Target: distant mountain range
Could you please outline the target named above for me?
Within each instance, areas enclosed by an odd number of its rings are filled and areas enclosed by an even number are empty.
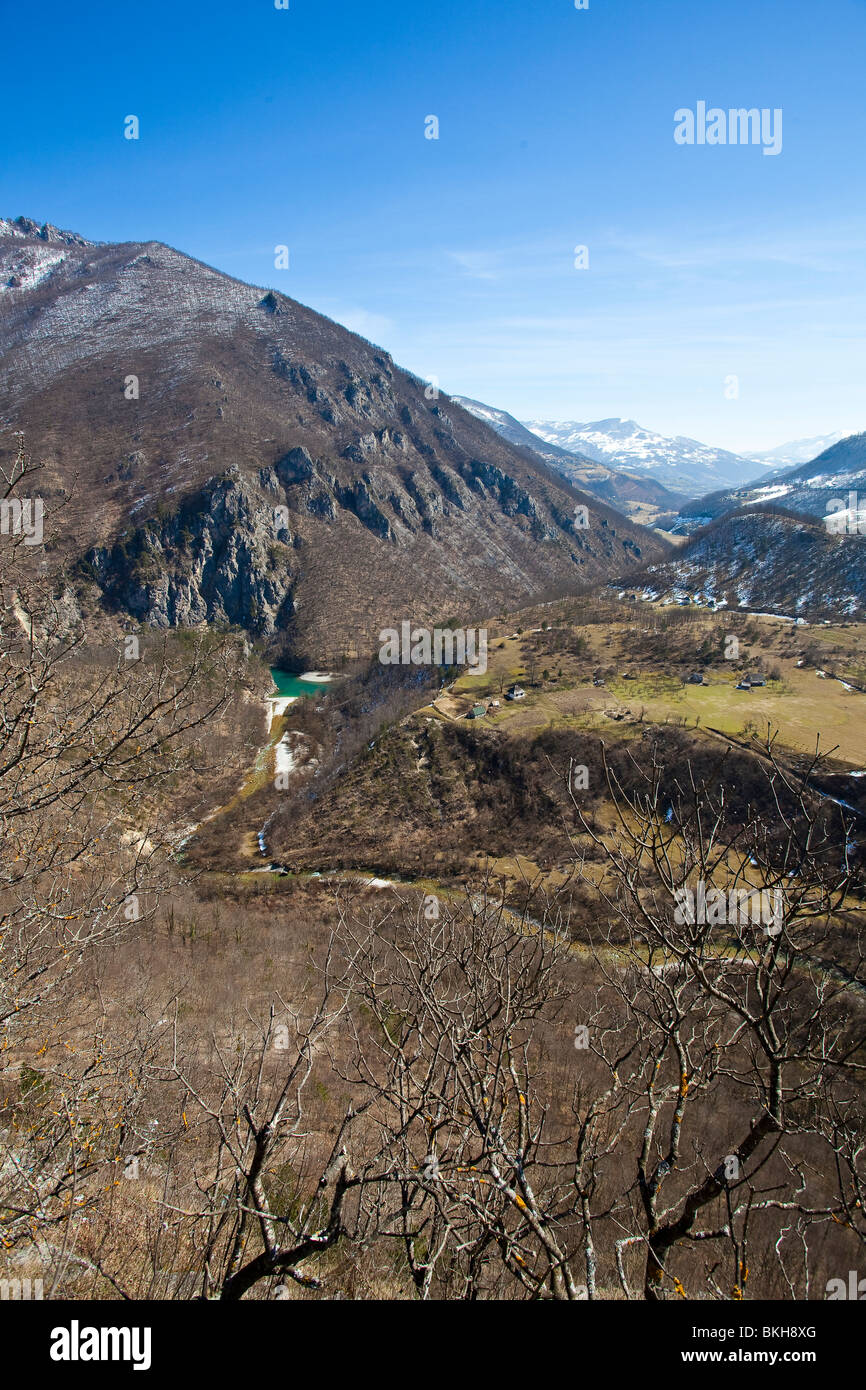
[[[754,460],[680,436],[668,438],[643,427],[632,420],[612,418],[589,423],[530,420],[524,422],[527,428],[546,443],[577,453],[611,468],[651,477],[679,494],[694,497],[725,487],[731,487],[753,479],[760,470]]]
[[[855,491],[862,500],[858,505],[866,509],[866,432],[847,437],[834,444],[809,461],[772,474],[765,481],[745,487],[718,491],[682,507],[683,529],[692,530],[726,513],[745,507],[765,507],[769,505],[821,519],[831,512],[837,513],[843,510],[838,503],[848,504],[848,494]]]
[[[0,220],[0,463],[10,463],[22,429],[31,455],[43,465],[38,488],[50,506],[65,495],[60,542],[50,551],[51,563],[74,565],[84,601],[155,626],[231,623],[260,638],[285,662],[327,667],[348,653],[374,651],[379,631],[408,619],[418,624],[478,618],[609,579],[667,551],[663,542],[553,471],[537,454],[513,444],[448,398],[428,399],[425,383],[398,367],[388,353],[282,294],[242,283],[156,241],[101,245],[31,219]]]
[[[534,421],[523,424],[504,412],[461,397],[462,403],[512,442],[535,450],[552,466],[590,490],[604,491],[611,502],[641,521],[661,521],[670,529],[695,535],[673,558],[650,564],[646,576],[648,592],[677,601],[696,596],[707,606],[760,609],[808,619],[866,617],[866,534],[866,469],[866,434],[793,441],[763,455],[763,461],[718,452],[686,439],[665,440],[630,421],[603,421],[589,426]],[[724,471],[747,476],[748,486],[724,487],[687,503],[657,480],[662,471],[696,481]],[[650,509],[672,504],[680,509],[675,518]],[[837,531],[832,534],[824,520],[829,510],[835,514]],[[630,489],[656,489],[652,497],[642,490],[639,503]],[[793,456],[795,462],[785,470],[781,462]],[[803,514],[799,517],[779,513],[779,509]],[[627,472],[620,467],[626,458],[632,464]],[[808,452],[818,445],[817,458]]]
[[[677,513],[686,495],[673,492],[653,477],[615,469],[593,458],[554,443],[547,442],[506,412],[463,396],[451,397],[477,418],[486,422],[504,438],[515,445],[530,449],[575,485],[593,493],[641,523],[653,524],[660,513]]]
[[[770,451],[750,453],[749,457],[773,469],[794,467],[799,464],[809,462],[847,436],[845,431],[838,431],[826,435],[790,441]]]
[[[504,411],[465,397],[455,397],[467,410],[488,423],[510,442],[533,450],[575,484],[600,496],[636,521],[687,531],[743,504],[776,501],[813,515],[824,515],[824,504],[843,483],[834,481],[836,472],[851,480],[845,486],[866,485],[860,473],[861,450],[854,441],[862,437],[833,434],[791,441],[765,453],[738,455],[683,437],[667,438],[644,428],[632,420],[610,419],[587,424],[533,420],[523,423]]]

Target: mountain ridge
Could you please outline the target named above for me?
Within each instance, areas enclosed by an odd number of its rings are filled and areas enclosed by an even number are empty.
[[[833,431],[825,434],[788,441],[770,450],[751,451],[747,456],[773,469],[788,469],[809,461],[854,432]]]
[[[762,610],[811,621],[827,619],[862,621],[866,615],[866,552],[862,535],[832,535],[820,521],[775,509],[767,512],[757,508],[727,512],[693,535],[672,561],[649,565],[644,578],[653,596],[681,601],[697,597],[708,606]]]
[[[408,618],[418,623],[481,615],[601,582],[665,550],[657,538],[556,474],[538,457],[515,447],[443,395],[428,399],[428,388],[382,349],[276,290],[248,285],[160,242],[92,243],[72,232],[51,243],[38,224],[24,220],[0,230],[0,421],[7,431],[0,453],[7,462],[17,446],[11,432],[23,428],[49,500],[66,498],[64,557],[102,604],[157,626],[227,621],[263,638],[289,661],[324,665],[375,647],[377,631]]]
[[[683,436],[669,438],[622,417],[610,417],[606,419],[585,423],[570,421],[529,420],[522,422],[530,431],[549,443],[583,454],[616,470],[651,476],[673,491],[695,497],[720,487],[743,482],[756,476],[756,465],[752,460]]]
[[[505,438],[518,446],[530,448],[570,481],[594,493],[632,519],[647,524],[646,516],[641,514],[641,506],[653,509],[655,519],[659,512],[675,513],[686,499],[683,494],[673,492],[656,479],[623,470],[616,470],[587,456],[545,441],[507,412],[464,396],[454,396],[455,400],[479,418],[485,420]]]
[[[810,517],[822,519],[831,511],[838,512],[842,508],[828,504],[848,501],[847,494],[852,491],[864,493],[862,506],[866,506],[866,432],[843,437],[809,461],[772,473],[765,482],[716,492],[687,504],[680,510],[686,525],[701,526],[718,517],[744,507],[772,505]]]

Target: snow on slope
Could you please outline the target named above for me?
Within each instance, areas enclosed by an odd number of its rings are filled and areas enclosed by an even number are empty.
[[[832,432],[824,435],[790,441],[783,444],[772,450],[754,452],[750,456],[761,463],[774,468],[788,468],[810,461],[833,445],[854,432],[854,430]]]
[[[536,420],[524,422],[531,431],[547,442],[587,456],[614,468],[646,473],[680,492],[704,493],[753,479],[762,466],[755,461],[683,436],[668,438],[641,426],[631,419],[611,418],[588,423]]]
[[[771,504],[786,510],[822,519],[835,515],[838,521],[845,509],[860,509],[866,496],[866,432],[846,437],[806,463],[797,464],[791,469],[774,472],[765,484],[724,490],[683,507],[678,530],[693,531],[711,519],[743,507],[757,508]]]
[[[653,524],[657,515],[675,510],[685,497],[665,488],[659,479],[643,472],[614,469],[597,459],[547,441],[532,432],[507,412],[466,397],[452,396],[452,400],[489,425],[512,444],[531,449],[542,457],[553,469],[569,479],[574,485],[596,493],[625,514],[645,524]],[[652,511],[640,510],[649,507]]]
[[[678,552],[674,561],[649,566],[646,573],[654,595],[667,595],[676,602],[699,595],[707,605],[756,609],[810,619],[835,618],[862,620],[866,611],[866,541],[859,535],[833,535],[817,520],[749,511],[720,518]]]
[[[29,246],[16,248],[5,256],[0,271],[0,294],[35,288],[49,277],[53,270],[63,263],[65,256],[54,249]]]

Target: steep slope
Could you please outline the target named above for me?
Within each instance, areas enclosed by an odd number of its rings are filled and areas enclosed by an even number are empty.
[[[158,242],[101,245],[21,219],[0,224],[0,421],[5,429],[0,459],[13,452],[12,429],[24,429],[30,452],[44,464],[40,490],[50,503],[72,493],[61,517],[66,553],[87,555],[79,571],[113,605],[152,625],[231,622],[264,636],[287,658],[325,664],[346,652],[371,650],[379,630],[408,618],[418,624],[473,617],[608,578],[664,551],[657,539],[553,474],[540,459],[514,447],[448,399],[428,400],[423,383],[397,367],[388,354],[290,298],[240,283]],[[578,506],[588,507],[588,527],[579,526]]]
[[[683,494],[695,496],[713,489],[735,485],[754,477],[759,470],[753,461],[721,449],[716,449],[686,437],[668,438],[644,428],[631,419],[612,418],[589,423],[534,420],[524,422],[529,430],[549,443],[583,454],[614,469],[635,472],[655,478],[667,487]]]
[[[454,396],[456,401],[473,415],[489,424],[504,438],[515,445],[531,449],[555,470],[575,485],[595,494],[631,518],[645,524],[656,519],[662,513],[675,513],[685,501],[684,495],[672,492],[652,477],[617,471],[600,462],[543,440],[506,412],[462,396]]]
[[[859,535],[830,535],[822,522],[793,515],[752,509],[725,515],[694,536],[677,554],[676,561],[647,567],[647,584],[657,594],[702,596],[706,601],[812,619],[842,617],[862,620],[866,614],[866,538]]]
[[[859,493],[859,501],[854,499],[854,508],[866,508],[866,433],[849,436],[833,445],[808,462],[773,474],[764,481],[759,480],[746,487],[719,491],[684,506],[681,511],[686,527],[700,525],[727,512],[746,506],[760,506],[771,504],[812,517],[837,516],[849,507],[849,492]],[[846,525],[843,518],[835,524]]]

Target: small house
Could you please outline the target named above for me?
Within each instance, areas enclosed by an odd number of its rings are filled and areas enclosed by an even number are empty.
[[[525,698],[526,691],[518,685],[514,684],[508,691],[505,697],[510,700],[515,700]]]
[[[487,710],[483,704],[478,703],[473,706],[467,717],[471,719],[476,719],[486,716]]]
[[[688,675],[687,679],[687,683],[695,685],[703,685],[704,682],[702,673],[694,672]]]

